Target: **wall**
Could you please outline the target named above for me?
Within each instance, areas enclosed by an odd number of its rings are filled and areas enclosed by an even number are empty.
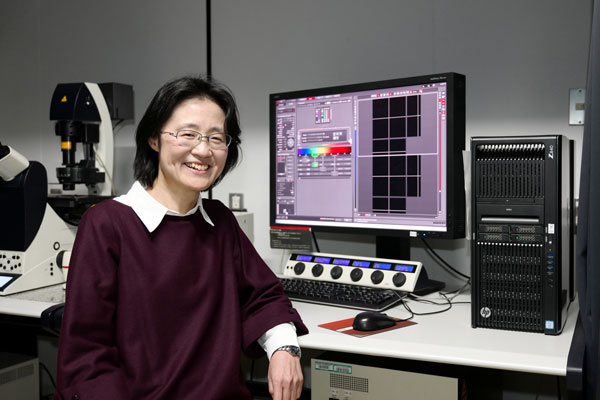
[[[373,1],[319,0],[219,0],[213,2],[213,74],[232,88],[239,102],[243,129],[244,163],[215,190],[215,196],[227,203],[229,192],[245,193],[245,206],[255,214],[255,246],[273,269],[279,272],[283,253],[268,246],[268,145],[268,93],[451,71],[461,72],[467,76],[467,144],[470,136],[563,133],[575,140],[578,166],[583,128],[568,126],[568,88],[585,87],[592,0],[566,2],[559,0],[508,0],[501,2],[469,0],[379,0]],[[206,72],[205,1],[181,0],[166,2],[151,0],[58,1],[24,0],[0,3],[0,140],[46,166],[50,180],[55,180],[54,168],[61,164],[59,141],[48,118],[50,97],[57,83],[82,81],[131,83],[135,89],[135,120],[118,127],[115,143],[116,182],[119,195],[132,183],[131,163],[134,150],[134,127],[157,88],[169,78],[183,73]],[[374,256],[373,237],[349,235],[318,235],[322,251]],[[438,252],[465,273],[469,271],[467,240],[446,241],[431,241]],[[424,261],[432,277],[459,283],[436,266],[417,241],[413,245],[413,258]]]
[[[244,160],[242,166],[215,190],[215,196],[226,202],[230,192],[245,193],[245,206],[255,214],[255,245],[274,270],[278,271],[285,254],[268,246],[269,162],[268,97],[270,93],[452,71],[463,73],[467,79],[467,146],[472,135],[522,135],[560,133],[575,139],[578,166],[583,127],[568,126],[568,88],[585,87],[590,25],[590,1],[567,3],[559,0],[486,2],[464,0],[446,1],[440,0],[412,1],[380,0],[373,2],[324,1],[312,0],[300,2],[268,0],[248,2],[231,0],[214,2],[213,9],[214,30],[213,74],[231,86],[239,102],[242,119]],[[318,235],[321,251],[374,256],[373,238],[368,236],[336,235]],[[432,246],[461,271],[469,273],[469,246],[466,240],[447,241],[431,240]],[[416,239],[412,244],[412,258],[423,261],[432,277],[456,284],[460,282],[440,269]]]
[[[135,150],[134,129],[155,92],[165,81],[177,75],[187,73],[204,73],[206,69],[206,6],[204,1],[180,0],[171,2],[136,0],[121,1],[113,0],[94,1],[64,0],[58,1],[24,0],[0,3],[0,141],[11,146],[31,160],[41,161],[47,169],[49,182],[56,182],[55,168],[61,164],[60,138],[54,135],[54,125],[49,119],[50,99],[57,84],[68,82],[118,82],[134,85],[135,120],[120,125],[115,132],[115,182],[119,195],[127,190],[133,181],[132,164]],[[39,358],[55,377],[57,339],[43,336],[38,340]],[[52,385],[42,369],[42,394],[52,393]]]
[[[61,164],[60,139],[54,133],[54,125],[49,119],[50,99],[57,84],[69,82],[119,82],[133,85],[135,120],[125,122],[115,130],[115,177],[118,194],[125,192],[133,182],[132,163],[135,150],[134,129],[155,92],[167,80],[183,73],[204,73],[206,69],[206,6],[204,1],[182,0],[171,2],[133,0],[127,1],[108,0],[100,2],[67,0],[57,1],[26,0],[0,3],[0,75],[2,82],[0,93],[0,141],[13,147],[30,159],[40,161],[47,167],[49,182],[57,182],[55,168]]]
[[[215,191],[214,196],[228,204],[228,193],[245,193],[245,206],[255,214],[255,247],[277,273],[286,254],[269,248],[268,93],[450,71],[462,72],[467,78],[467,146],[470,136],[563,133],[576,140],[577,177],[583,128],[568,126],[568,88],[585,87],[591,0],[567,3],[559,0],[511,1],[495,3],[466,0],[426,0],[417,2],[386,0],[371,2],[324,1],[222,0],[213,2],[213,74],[232,88],[239,102],[243,129],[243,163]],[[50,97],[57,83],[80,81],[104,82],[111,81],[133,84],[135,93],[135,119],[117,127],[115,134],[115,178],[118,194],[127,190],[132,180],[131,162],[134,152],[134,128],[154,92],[165,80],[182,73],[206,72],[205,2],[184,0],[168,3],[153,1],[28,1],[0,3],[0,74],[3,83],[0,92],[0,139],[32,159],[41,161],[47,167],[50,182],[56,182],[54,169],[61,164],[59,141],[48,118]],[[318,237],[322,251],[374,256],[373,238],[368,236],[322,234]],[[468,269],[468,241],[435,241],[431,244],[447,259],[465,273]],[[433,277],[453,281],[424,251],[422,244],[414,240],[412,257],[424,261]]]

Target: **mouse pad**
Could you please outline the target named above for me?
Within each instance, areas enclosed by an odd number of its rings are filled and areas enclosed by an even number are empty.
[[[390,327],[378,330],[370,331],[359,331],[352,328],[354,318],[347,319],[336,321],[319,325],[318,326],[338,332],[346,334],[357,337],[364,337],[383,332],[401,328],[412,325],[416,324],[416,322],[410,321],[398,321],[395,326]]]

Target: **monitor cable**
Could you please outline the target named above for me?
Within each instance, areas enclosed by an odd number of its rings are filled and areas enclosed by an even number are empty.
[[[445,295],[453,295],[449,298],[452,300],[460,294],[471,284],[470,281],[469,281],[464,284],[464,285],[457,289],[449,292],[444,292]]]
[[[471,279],[471,277],[463,273],[462,273],[453,267],[440,256],[433,249],[426,240],[422,237],[421,238],[421,239],[423,243],[426,247],[429,253],[434,256],[437,260],[441,262],[443,266],[450,270],[454,273],[460,276],[465,279],[470,283]]]
[[[319,246],[314,232],[313,229],[309,228],[312,236],[316,252],[320,252]]]
[[[434,305],[445,306],[447,307],[441,310],[422,313],[418,313],[413,311],[409,306],[407,301],[402,301],[402,305],[403,305],[405,309],[413,315],[420,316],[432,315],[442,313],[450,310],[453,304],[451,300],[444,294],[440,292],[440,295],[443,296],[446,301],[445,303],[439,303],[431,300],[409,295],[408,298],[411,300],[422,303]]]
[[[454,304],[470,304],[470,301],[452,301],[470,285],[469,281],[460,288],[454,291],[445,293],[438,291],[439,295],[445,300],[442,302],[438,302],[431,299],[409,293],[401,302],[404,307],[411,315],[410,320],[414,316],[424,316],[442,313],[450,310]],[[418,313],[413,311],[408,304],[408,301],[412,301],[437,306],[445,306],[445,309],[430,312]]]

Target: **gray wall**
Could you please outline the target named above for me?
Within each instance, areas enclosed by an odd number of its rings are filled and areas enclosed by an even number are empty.
[[[135,120],[124,123],[115,130],[115,178],[118,194],[126,191],[133,181],[132,164],[134,152],[134,129],[154,93],[167,80],[180,74],[206,72],[206,7],[204,1],[180,0],[171,2],[134,0],[122,1],[115,0],[91,1],[62,0],[58,1],[24,0],[0,2],[0,141],[10,145],[30,159],[42,162],[47,169],[49,182],[57,182],[55,168],[61,164],[60,138],[54,135],[54,125],[49,119],[50,99],[57,84],[68,82],[117,82],[134,85]]]
[[[132,84],[134,88],[135,120],[119,126],[115,133],[115,182],[119,195],[127,190],[133,181],[132,164],[134,152],[134,129],[151,98],[162,83],[181,73],[206,72],[206,9],[204,1],[184,0],[171,1],[117,0],[90,1],[60,0],[0,1],[0,141],[13,147],[29,159],[42,162],[47,169],[49,182],[56,182],[55,168],[61,164],[60,138],[54,135],[54,124],[49,121],[50,100],[56,84],[68,82],[116,82]],[[41,336],[38,342],[39,357],[55,377],[57,339]],[[45,373],[41,372],[43,394],[52,393],[52,386]]]
[[[227,202],[229,193],[245,193],[245,206],[254,213],[255,245],[268,264],[278,273],[286,253],[268,247],[268,216],[268,93],[450,71],[467,75],[467,137],[479,135],[513,135],[562,133],[576,140],[576,162],[578,166],[583,128],[568,126],[568,88],[585,87],[590,25],[591,0],[568,2],[560,0],[511,0],[499,2],[469,0],[375,1],[319,0],[292,1],[288,0],[213,0],[213,74],[232,88],[239,102],[243,129],[243,164],[215,190],[215,197]],[[50,97],[57,83],[78,81],[105,82],[110,80],[134,85],[136,120],[117,128],[115,142],[115,177],[118,193],[123,193],[132,181],[131,165],[134,149],[134,127],[156,89],[166,80],[181,73],[206,71],[205,1],[56,1],[26,0],[0,3],[0,139],[32,159],[41,161],[47,168],[50,181],[56,181],[54,169],[61,163],[59,141],[48,118]],[[373,238],[368,236],[318,235],[322,251],[374,256]],[[468,241],[436,241],[431,242],[451,263],[468,273]],[[437,267],[418,242],[413,242],[413,258],[425,262],[431,276],[453,282],[453,278]]]
[[[268,93],[450,71],[467,75],[467,137],[479,135],[513,135],[562,133],[575,140],[578,166],[583,128],[568,126],[568,88],[584,87],[590,31],[591,0],[508,0],[500,2],[472,0],[379,0],[369,1],[327,0],[219,0],[213,1],[213,74],[232,88],[239,102],[244,133],[244,163],[215,190],[215,196],[227,203],[229,192],[245,193],[245,206],[255,214],[255,246],[274,270],[278,272],[285,253],[268,248]],[[206,72],[205,2],[191,0],[161,1],[22,0],[0,2],[0,140],[47,167],[50,181],[56,181],[54,170],[61,162],[58,138],[48,117],[50,99],[56,83],[81,81],[129,83],[135,87],[135,120],[118,128],[115,140],[115,178],[119,195],[133,182],[131,166],[134,149],[134,128],[155,91],[166,80],[181,73]],[[374,256],[373,237],[349,235],[318,235],[322,251]],[[465,273],[470,268],[467,240],[435,241],[431,244],[446,258]],[[446,275],[415,241],[412,256],[424,262],[431,276],[456,284],[461,281]],[[53,371],[54,342],[43,345],[40,351]],[[527,388],[506,395],[511,398],[533,398]]]
[[[268,153],[269,143],[268,120],[268,93],[451,71],[463,73],[467,78],[467,146],[471,135],[519,135],[561,133],[575,140],[578,166],[583,128],[568,126],[568,89],[585,86],[590,26],[591,1],[566,2],[561,0],[541,1],[512,0],[500,2],[461,0],[400,1],[396,0],[361,1],[329,0],[287,1],[267,0],[251,1],[214,1],[214,35],[213,74],[230,85],[239,100],[244,133],[244,163],[214,193],[225,201],[229,192],[245,192],[245,204],[255,215],[255,245],[274,270],[279,270],[280,260],[286,258],[281,250],[270,250],[268,243]],[[321,251],[374,256],[373,238],[366,236],[318,235]],[[430,241],[435,249],[463,272],[469,272],[469,247],[466,240],[446,241]],[[420,242],[413,241],[412,259],[423,261],[434,278],[460,283],[441,269],[424,251]]]

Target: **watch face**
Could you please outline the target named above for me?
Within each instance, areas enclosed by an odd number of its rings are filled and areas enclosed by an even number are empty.
[[[301,351],[299,347],[297,346],[290,345],[286,345],[279,348],[277,350],[287,351],[289,353],[295,356],[300,357],[301,355]]]

